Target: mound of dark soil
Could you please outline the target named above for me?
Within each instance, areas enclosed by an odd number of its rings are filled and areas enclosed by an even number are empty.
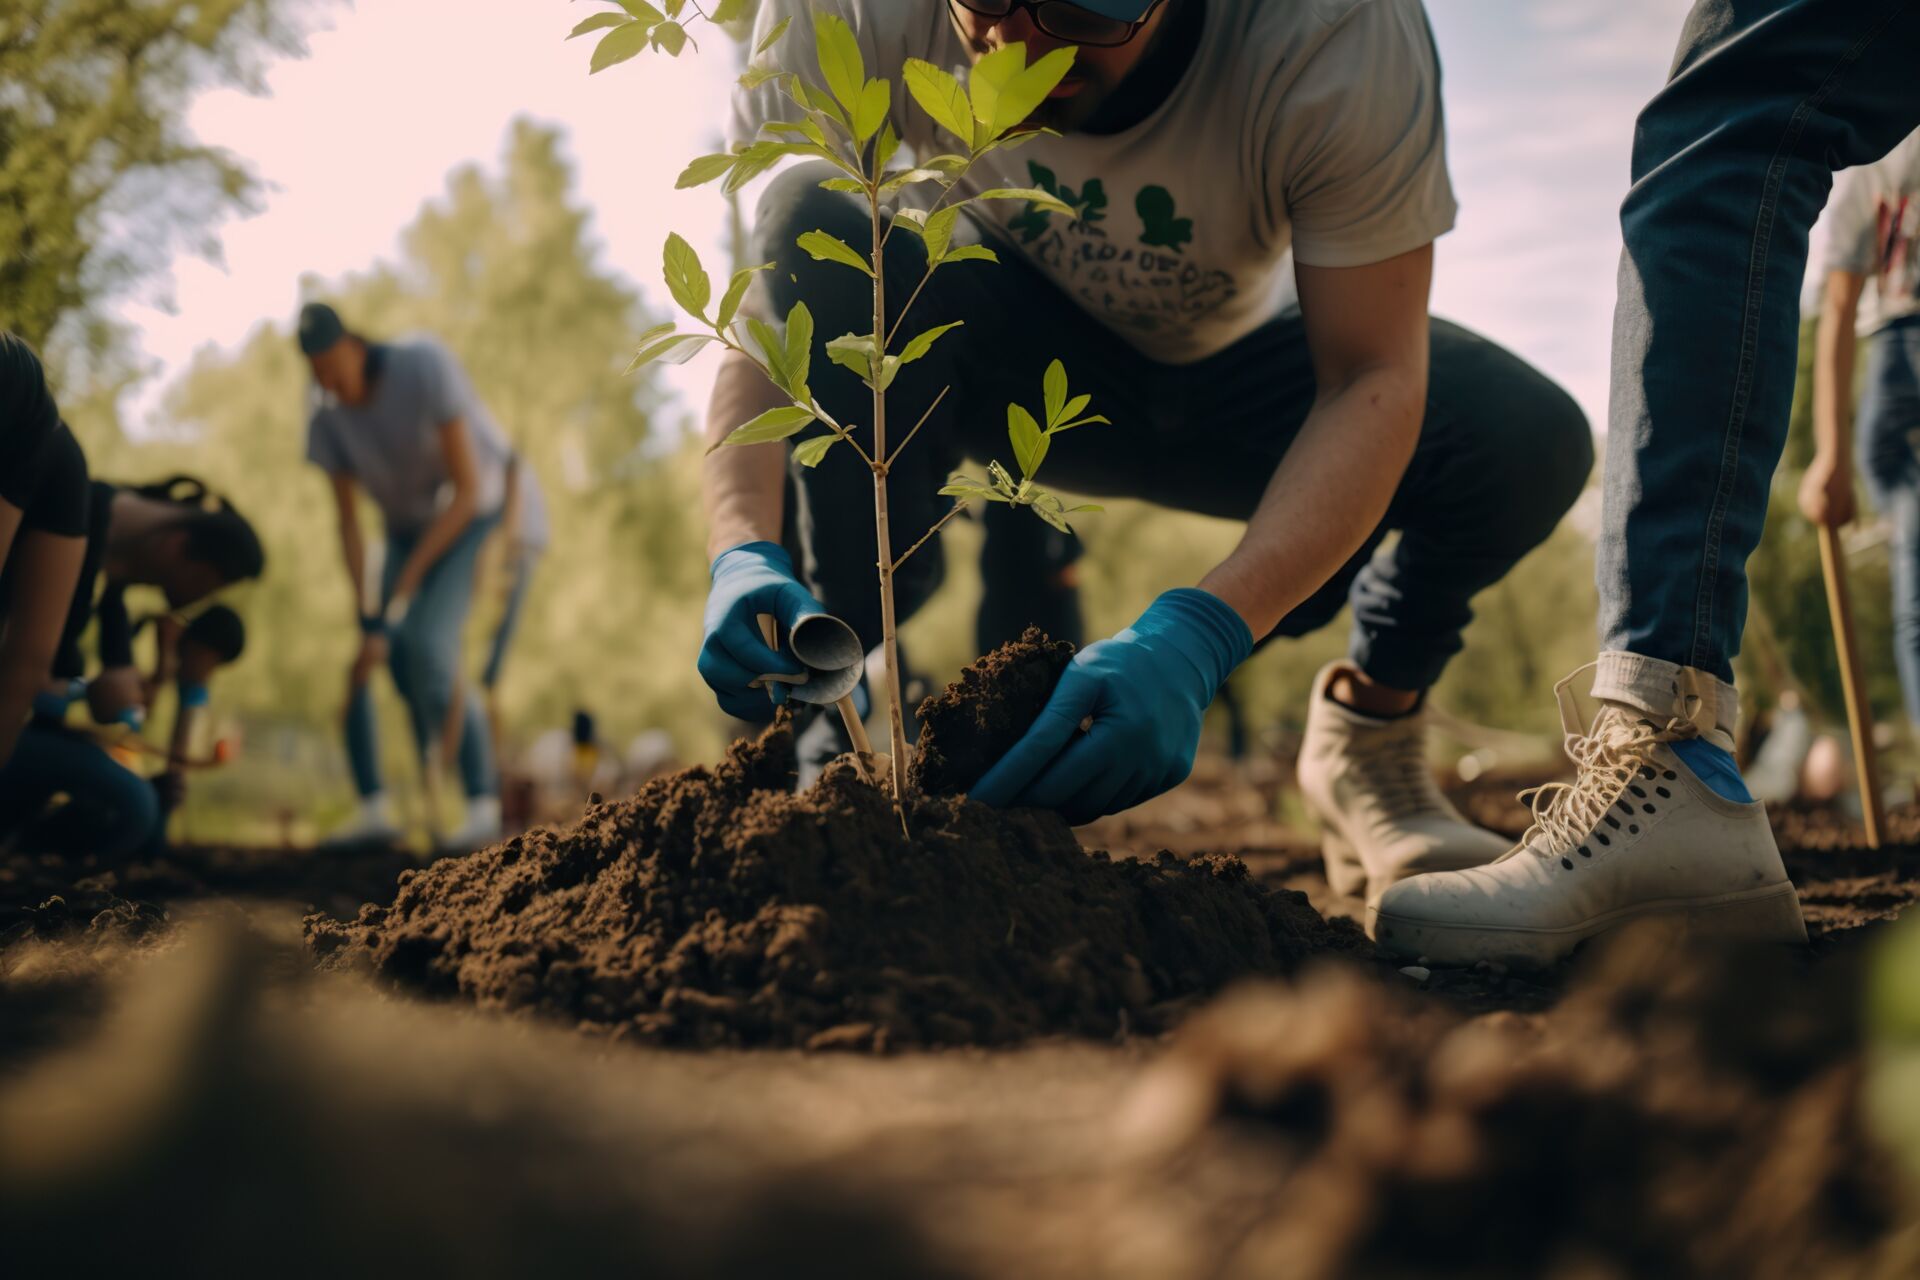
[[[1496,1014],[1472,1020],[1342,970],[1315,975],[1298,987],[1252,990],[1226,998],[1186,1024],[1141,1100],[1140,1120],[1182,1116],[1268,1140],[1294,1169],[1227,1275],[1792,1276],[1858,1274],[1902,1214],[1895,1171],[1867,1137],[1860,1115],[1859,973],[1850,961],[1809,970],[1787,953],[1690,952],[1657,930],[1623,935],[1593,958],[1551,1015]]]
[[[931,795],[963,795],[1015,744],[1041,712],[1075,651],[1071,643],[1050,641],[1038,628],[1028,628],[1019,641],[1007,643],[963,671],[961,680],[923,702],[919,708],[920,734],[911,776],[916,789]]]
[[[351,923],[308,917],[308,940],[327,967],[367,963],[382,977],[422,993],[470,998],[487,1007],[532,1010],[656,1043],[870,1048],[922,1044],[1001,1044],[1054,1032],[1098,1036],[1165,1027],[1174,1013],[1240,975],[1285,973],[1312,952],[1371,950],[1351,924],[1324,922],[1301,894],[1263,889],[1234,858],[1127,860],[1082,851],[1057,816],[1033,811],[1001,813],[956,797],[925,797],[913,808],[909,840],[886,797],[842,763],[802,796],[787,792],[794,768],[792,734],[784,716],[756,742],[738,744],[717,769],[697,768],[647,783],[631,800],[594,805],[572,829],[543,829],[406,876],[391,907],[365,906]]]

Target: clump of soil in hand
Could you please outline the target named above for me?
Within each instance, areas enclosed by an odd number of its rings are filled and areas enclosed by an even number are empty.
[[[1167,1145],[1222,1126],[1268,1142],[1293,1171],[1226,1274],[1500,1276],[1795,1276],[1869,1273],[1862,1263],[1899,1221],[1899,1180],[1862,1125],[1858,973],[1839,963],[1809,974],[1788,953],[1687,950],[1655,926],[1605,944],[1552,1015],[1468,1018],[1342,969],[1316,973],[1294,988],[1246,988],[1190,1020],[1134,1100],[1131,1131]]]
[[[1039,629],[1029,627],[1019,640],[1007,643],[963,670],[961,680],[920,704],[920,736],[910,776],[914,788],[931,795],[965,794],[1024,735],[1045,705],[1075,651],[1071,643],[1050,641]]]
[[[685,1045],[771,1045],[866,1049],[928,1044],[1002,1044],[1052,1032],[1096,1036],[1160,1028],[1193,1002],[1241,975],[1286,973],[1313,952],[1371,950],[1351,923],[1323,921],[1301,894],[1262,888],[1235,858],[1119,860],[1083,851],[1054,814],[995,811],[958,797],[923,797],[913,806],[909,841],[887,797],[839,762],[805,795],[789,794],[794,765],[791,725],[785,714],[757,741],[735,745],[722,764],[651,781],[629,800],[594,805],[573,829],[540,831],[406,875],[391,907],[365,906],[351,923],[308,917],[308,939],[327,967],[366,963],[382,977],[422,993],[464,997],[487,1007],[536,1011],[648,1042]]]

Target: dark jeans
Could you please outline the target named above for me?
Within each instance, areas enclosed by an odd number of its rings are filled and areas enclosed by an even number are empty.
[[[1889,519],[1891,530],[1889,553],[1893,606],[1894,649],[1910,723],[1920,727],[1920,316],[1891,325],[1870,337],[1864,389],[1859,406],[1857,446],[1861,468],[1875,505]]]
[[[26,727],[11,758],[0,771],[0,843],[11,842],[21,851],[75,856],[91,854],[108,861],[157,850],[163,841],[165,816],[153,783],[119,764],[100,745],[80,734],[42,721]]]
[[[1039,409],[1044,368],[1056,356],[1064,361],[1073,391],[1092,394],[1091,410],[1114,419],[1056,436],[1039,478],[1050,486],[1096,497],[1132,497],[1207,516],[1248,518],[1315,401],[1315,379],[1300,314],[1285,313],[1223,352],[1183,367],[1148,360],[1003,246],[1000,265],[964,262],[939,269],[916,302],[899,339],[937,324],[965,321],[921,360],[904,367],[889,392],[890,441],[899,441],[943,386],[953,388],[890,475],[889,500],[896,555],[913,543],[951,504],[936,491],[962,462],[1011,461],[1006,431],[1008,402]],[[1551,531],[1579,493],[1592,463],[1592,437],[1581,412],[1560,388],[1512,354],[1456,325],[1435,321],[1427,413],[1419,445],[1384,521],[1348,564],[1275,630],[1297,636],[1326,625],[1349,600],[1354,606],[1352,657],[1374,679],[1398,688],[1427,688],[1459,648],[1473,595],[1501,578]],[[872,328],[870,281],[844,265],[815,261],[794,246],[795,236],[820,227],[859,249],[871,239],[861,198],[818,189],[821,166],[799,166],[776,177],[761,198],[753,257],[778,264],[761,277],[780,316],[802,297],[815,317],[817,341]],[[827,608],[847,620],[870,646],[880,639],[870,474],[849,449],[839,448],[819,468],[797,470],[805,574]],[[809,382],[816,396],[842,423],[871,424],[870,394],[854,373],[815,354]],[[904,229],[886,244],[885,275],[890,308],[905,301],[925,272],[923,243]],[[931,544],[913,555],[896,579],[897,609],[907,617],[934,592],[944,575],[940,549]],[[964,217],[955,240],[980,238]]]
[[[1729,730],[1738,718],[1730,684],[1747,606],[1746,562],[1760,539],[1773,474],[1785,442],[1795,377],[1800,292],[1808,250],[1808,231],[1827,199],[1835,170],[1876,160],[1920,123],[1920,0],[1700,0],[1687,20],[1670,82],[1640,115],[1635,137],[1632,187],[1622,210],[1624,242],[1615,325],[1603,534],[1598,551],[1602,657],[1594,692],[1666,714],[1683,666],[1714,676],[1715,716]]]

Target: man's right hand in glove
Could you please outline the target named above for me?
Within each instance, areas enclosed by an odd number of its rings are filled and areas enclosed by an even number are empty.
[[[712,584],[704,616],[704,639],[697,664],[701,676],[715,692],[721,709],[736,718],[756,722],[768,719],[776,702],[784,700],[785,687],[775,682],[767,690],[751,687],[751,681],[763,674],[803,675],[805,669],[789,654],[766,645],[757,620],[759,615],[772,614],[783,635],[804,617],[827,612],[797,579],[788,552],[772,542],[760,541],[735,546],[716,557],[711,567]]]

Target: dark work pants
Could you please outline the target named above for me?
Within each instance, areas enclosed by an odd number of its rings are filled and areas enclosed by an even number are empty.
[[[1130,497],[1209,516],[1246,520],[1315,402],[1315,380],[1301,316],[1291,310],[1214,356],[1184,366],[1153,362],[1098,322],[1011,249],[999,247],[1000,265],[970,261],[941,268],[921,293],[897,341],[935,325],[963,320],[921,360],[903,367],[888,396],[891,441],[900,439],[944,386],[952,389],[890,474],[889,502],[895,554],[909,547],[952,503],[936,491],[963,462],[1011,461],[1006,428],[1009,401],[1039,411],[1044,368],[1056,356],[1064,362],[1073,391],[1092,394],[1091,411],[1113,419],[1056,436],[1039,477],[1048,487],[1097,497]],[[1435,321],[1427,412],[1419,444],[1384,521],[1347,565],[1275,629],[1293,637],[1323,627],[1349,601],[1355,606],[1351,656],[1369,676],[1394,688],[1425,689],[1459,648],[1473,596],[1502,577],[1552,530],[1584,485],[1594,455],[1588,424],[1570,396],[1514,355],[1456,325]],[[753,259],[777,264],[761,278],[780,317],[803,298],[816,319],[816,348],[842,333],[871,331],[871,282],[848,266],[816,261],[793,245],[797,235],[819,227],[863,251],[871,238],[862,198],[819,189],[823,166],[799,166],[776,176],[760,200]],[[827,608],[851,623],[870,647],[880,639],[871,477],[859,458],[842,445],[817,468],[797,470],[804,572]],[[809,384],[828,412],[865,433],[871,424],[870,393],[853,373],[815,351]],[[887,241],[885,268],[889,307],[904,303],[924,274],[924,246],[904,229]],[[944,575],[938,546],[918,551],[896,578],[896,607],[904,619],[930,597]],[[955,242],[980,239],[980,231],[963,216]]]

